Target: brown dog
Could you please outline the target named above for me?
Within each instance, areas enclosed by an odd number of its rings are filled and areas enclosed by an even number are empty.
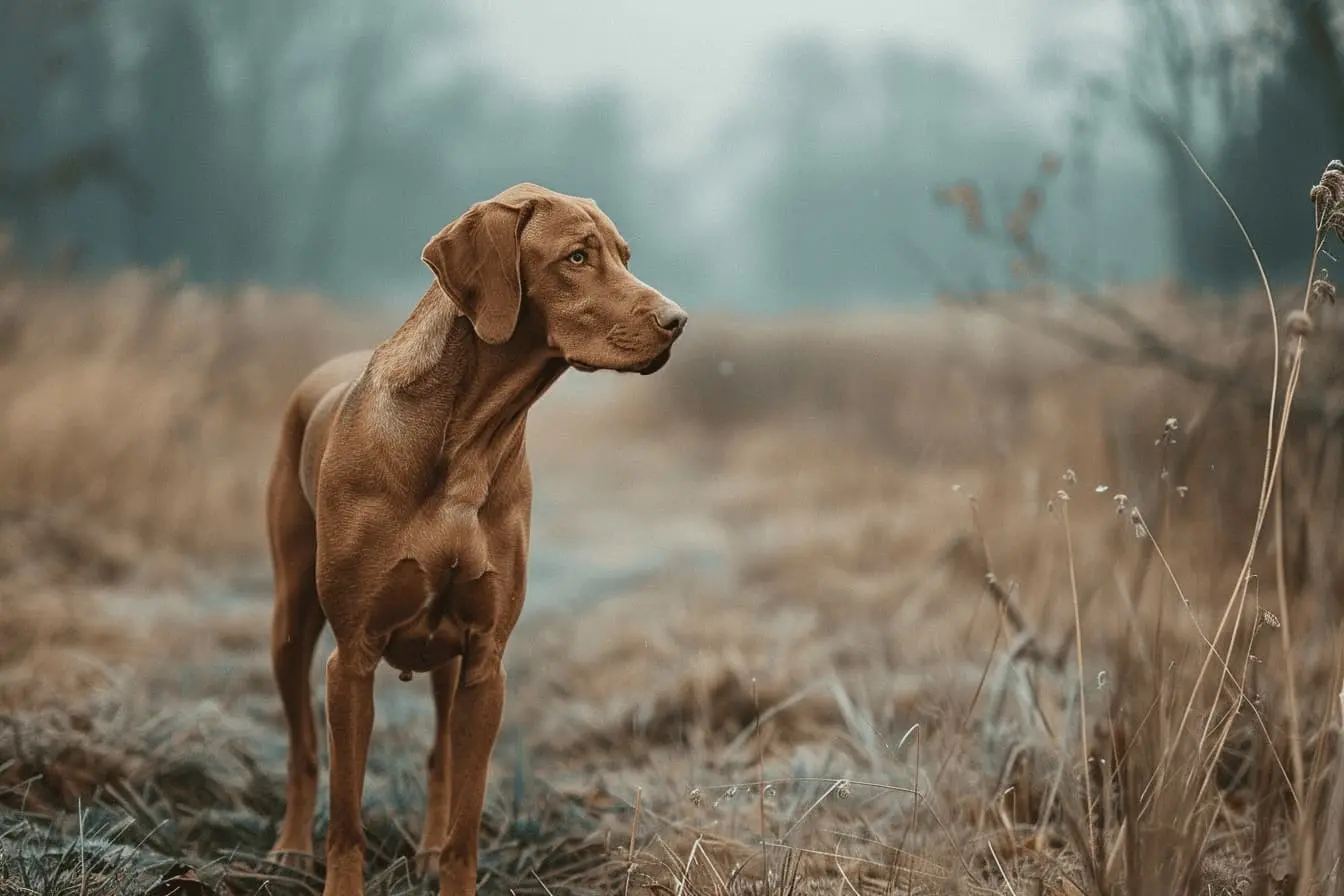
[[[271,659],[289,730],[287,808],[273,854],[280,861],[311,860],[317,765],[310,673],[315,644],[328,621],[337,643],[326,664],[330,802],[325,894],[362,894],[365,846],[360,806],[374,710],[372,681],[380,659],[403,673],[431,673],[437,728],[428,763],[428,796],[420,849],[423,868],[437,867],[442,894],[475,894],[478,837],[490,757],[500,725],[505,693],[502,651],[523,607],[532,489],[523,436],[528,409],[568,367],[651,373],[663,366],[688,317],[682,309],[628,271],[629,247],[595,203],[523,183],[471,208],[432,239],[421,253],[436,279],[404,324],[374,350],[334,358],[308,375],[290,398],[268,487],[268,529],[276,580]]]

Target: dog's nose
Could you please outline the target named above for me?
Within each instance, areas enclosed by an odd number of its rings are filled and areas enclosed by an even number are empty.
[[[660,327],[671,332],[680,332],[684,327],[688,319],[687,313],[673,302],[667,301],[655,313],[655,319]]]

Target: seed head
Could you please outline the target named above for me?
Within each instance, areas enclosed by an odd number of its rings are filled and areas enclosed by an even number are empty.
[[[1318,233],[1323,234],[1333,230],[1340,233],[1334,222],[1334,214],[1344,202],[1344,169],[1339,160],[1332,160],[1326,167],[1317,183],[1311,190],[1309,195],[1314,207]]]
[[[1333,231],[1340,240],[1344,242],[1344,210],[1336,209],[1329,214],[1324,223],[1323,230],[1328,231]]]
[[[1286,332],[1291,337],[1304,338],[1311,334],[1314,328],[1314,324],[1309,314],[1301,309],[1294,309],[1286,318]]]
[[[1319,215],[1323,215],[1333,201],[1333,197],[1329,188],[1324,183],[1318,183],[1312,187],[1309,193],[1309,198],[1317,210]]]
[[[1312,304],[1319,304],[1326,303],[1334,305],[1336,300],[1336,289],[1332,282],[1327,279],[1321,278],[1316,280],[1312,283],[1310,295],[1310,300]]]
[[[1148,533],[1142,515],[1137,506],[1129,508],[1129,518],[1134,528],[1134,532],[1136,539],[1142,539],[1146,537]]]
[[[700,788],[693,788],[688,795],[690,801],[694,806],[699,807],[703,805],[704,799],[704,795]]]
[[[1344,171],[1327,168],[1321,178],[1319,185],[1327,188],[1334,204],[1344,200]]]
[[[1123,514],[1128,506],[1128,496],[1122,493],[1118,493],[1112,497],[1117,506],[1117,514]]]
[[[842,780],[838,782],[835,793],[841,799],[848,799],[852,794],[852,788],[851,783],[847,780]]]

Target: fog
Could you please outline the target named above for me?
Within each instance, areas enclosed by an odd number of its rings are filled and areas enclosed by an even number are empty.
[[[1187,141],[1249,218],[1271,268],[1292,269],[1272,224],[1324,158],[1341,154],[1339,10],[1291,0],[1247,6],[1129,0],[914,3],[858,0],[660,4],[597,0],[556,3],[408,0],[389,10],[345,0],[125,1],[9,4],[1,40],[0,214],[24,263],[94,273],[120,266],[181,264],[185,278],[208,283],[312,288],[348,301],[408,303],[428,280],[418,255],[427,238],[473,203],[521,180],[596,199],[635,247],[633,268],[687,306],[771,313],[792,308],[926,302],[939,295],[1024,285],[1011,263],[1024,249],[1000,231],[1026,188],[1036,186],[1044,202],[1032,225],[1030,252],[1055,279],[1080,289],[1177,275],[1197,288],[1233,286],[1254,272],[1230,220],[1174,135]],[[939,191],[974,182],[988,232],[974,233]],[[1058,159],[1058,173],[1042,174],[1046,157]]]

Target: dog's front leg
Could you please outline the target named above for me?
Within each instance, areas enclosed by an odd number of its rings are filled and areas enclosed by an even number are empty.
[[[362,799],[368,751],[374,717],[373,687],[377,656],[352,645],[339,643],[327,662],[326,689],[330,766],[330,821],[326,844],[327,864],[324,896],[363,896],[365,837],[362,822]]]
[[[505,699],[506,677],[500,659],[501,651],[491,643],[483,655],[472,656],[471,647],[463,663],[461,683],[450,719],[452,767],[451,771],[452,819],[446,843],[439,859],[440,896],[473,896],[476,892],[478,844],[490,759],[501,724]]]
[[[432,679],[436,724],[434,742],[427,762],[427,794],[426,807],[417,863],[421,874],[437,873],[440,855],[447,837],[452,805],[451,771],[453,764],[450,725],[455,697],[460,679],[460,657],[432,672]]]

